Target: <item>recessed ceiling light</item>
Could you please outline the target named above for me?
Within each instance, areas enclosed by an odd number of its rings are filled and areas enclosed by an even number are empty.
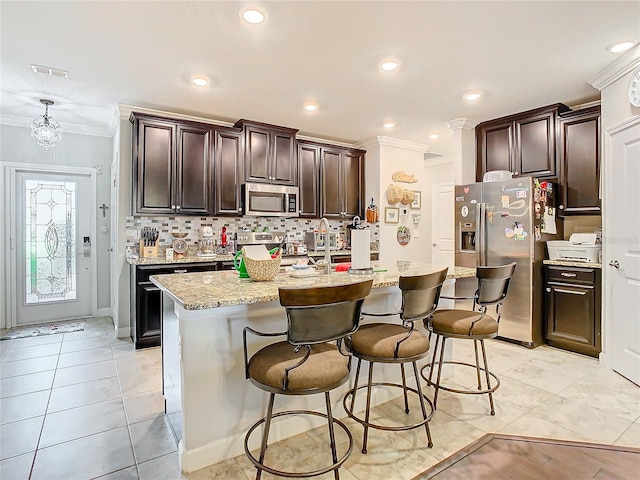
[[[318,105],[317,104],[312,102],[309,102],[304,104],[304,109],[308,111],[315,111],[318,109]]]
[[[440,138],[439,137],[439,135],[437,134],[433,134],[429,135],[429,138],[434,139]]]
[[[392,122],[387,122],[383,124],[383,127],[388,129],[392,128],[396,126],[396,123]]]
[[[261,12],[255,9],[246,9],[241,12],[241,17],[249,23],[254,24],[258,24],[263,22],[266,16]]]
[[[398,62],[391,60],[387,60],[389,61],[384,61],[380,66],[381,69],[387,71],[392,71],[397,69],[399,65]]]
[[[467,101],[472,102],[476,101],[481,97],[481,93],[476,91],[471,91],[473,92],[468,92],[463,95],[463,98]]]
[[[68,72],[64,70],[40,65],[31,64],[32,72],[37,73],[64,78],[68,78]]]
[[[613,53],[619,53],[628,50],[633,47],[635,43],[630,41],[622,41],[624,42],[619,42],[611,45],[607,47],[607,50]]]
[[[208,85],[209,81],[208,79],[202,76],[194,76],[196,77],[192,77],[191,82],[195,85],[201,87]]]

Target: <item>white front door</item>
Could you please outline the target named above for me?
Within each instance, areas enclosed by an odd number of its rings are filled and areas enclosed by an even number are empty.
[[[45,173],[34,171],[17,171],[15,177],[15,213],[12,224],[16,248],[11,249],[16,276],[13,290],[15,306],[15,325],[24,325],[92,316],[92,292],[91,257],[95,240],[91,236],[91,176],[66,173]]]
[[[607,185],[607,204],[606,215],[612,216],[606,224],[611,226],[604,239],[607,253],[604,267],[609,278],[607,302],[610,316],[607,320],[611,326],[612,338],[612,368],[635,383],[640,385],[640,205],[638,190],[640,179],[640,117],[636,117],[634,121],[611,133],[611,178]]]
[[[454,265],[454,190],[453,184],[434,184],[432,192],[432,263],[445,264],[452,269]]]

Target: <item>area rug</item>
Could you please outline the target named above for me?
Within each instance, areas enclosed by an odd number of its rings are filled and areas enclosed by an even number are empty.
[[[557,480],[570,479],[614,479],[626,480],[640,478],[640,449],[630,447],[594,444],[589,443],[497,434],[487,434],[414,478],[412,480],[453,480],[462,479],[466,480],[549,479]]]
[[[85,322],[62,322],[60,323],[53,323],[44,325],[34,326],[15,328],[8,331],[0,340],[9,340],[21,338],[72,332],[85,330]]]

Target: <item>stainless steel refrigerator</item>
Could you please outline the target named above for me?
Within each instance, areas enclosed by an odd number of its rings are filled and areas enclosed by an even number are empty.
[[[502,315],[499,326],[498,337],[531,347],[543,343],[543,281],[542,262],[546,257],[546,240],[562,239],[562,223],[555,215],[555,198],[558,193],[556,184],[529,177],[521,177],[506,180],[455,186],[455,265],[471,267],[489,265],[503,265],[516,261],[517,265],[511,281],[508,295],[500,311]],[[457,281],[456,294],[468,296],[475,291],[476,284],[473,278],[469,281]]]

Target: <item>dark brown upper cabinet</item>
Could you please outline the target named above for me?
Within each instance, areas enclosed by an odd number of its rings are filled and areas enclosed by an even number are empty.
[[[297,141],[298,175],[299,197],[299,211],[300,217],[307,218],[318,218],[320,210],[319,182],[320,162],[320,151],[321,147],[315,143],[303,141]]]
[[[133,124],[133,149],[132,153],[133,175],[133,214],[164,214],[209,215],[213,213],[211,141],[213,132],[209,126],[186,122],[176,121],[132,113],[130,119]]]
[[[578,215],[582,214],[599,215],[601,211],[599,194],[600,172],[600,106],[596,106],[566,113],[559,117],[559,133],[558,152],[561,189],[560,202],[558,206],[559,212],[563,215]]]
[[[321,216],[343,218],[351,218],[357,215],[363,217],[364,211],[363,207],[364,201],[364,162],[365,152],[361,150],[349,149],[327,146],[320,149],[320,167]]]
[[[557,177],[556,154],[557,118],[560,113],[570,110],[564,104],[555,104],[525,112],[480,123],[476,128],[477,157],[476,180],[481,182],[485,172],[495,170],[508,170],[515,176]]]
[[[266,183],[297,186],[297,167],[295,137],[298,130],[289,128],[277,126],[241,119],[234,126],[243,130],[244,134],[244,181],[249,182]]]
[[[215,215],[229,215],[240,216],[242,212],[241,190],[242,176],[242,131],[238,129],[224,128],[215,128],[215,139],[215,160],[214,164],[215,174]]]

